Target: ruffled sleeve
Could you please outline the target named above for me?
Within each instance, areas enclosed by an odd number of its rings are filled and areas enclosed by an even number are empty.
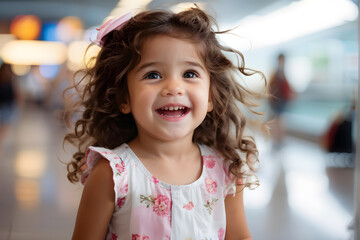
[[[113,173],[114,188],[115,196],[115,203],[118,207],[122,207],[125,202],[128,190],[128,186],[127,173],[125,165],[122,159],[115,153],[111,150],[105,148],[97,147],[88,147],[85,157],[86,163],[85,169],[83,172],[81,179],[82,184],[85,184],[87,178],[91,172],[95,164],[102,158],[106,159],[108,161]]]

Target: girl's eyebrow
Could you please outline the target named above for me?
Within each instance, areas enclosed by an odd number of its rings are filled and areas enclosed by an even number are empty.
[[[189,61],[184,61],[184,63],[186,63],[188,65],[194,66],[200,68],[204,71],[205,71],[205,70],[202,64],[198,63],[199,62]]]
[[[160,62],[147,62],[149,63],[140,64],[142,65],[138,66],[135,72],[137,73],[144,69],[146,69],[146,68],[161,64]],[[202,64],[199,63],[194,61],[184,61],[181,63],[185,63],[184,64],[200,68],[201,69],[204,71],[205,71],[205,69]]]
[[[135,72],[137,73],[144,69],[152,66],[157,65],[160,63],[158,62],[148,62],[150,63],[145,63],[141,65],[137,68]]]

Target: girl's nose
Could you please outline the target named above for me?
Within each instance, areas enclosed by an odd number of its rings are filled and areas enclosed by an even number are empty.
[[[177,80],[169,80],[167,85],[165,85],[162,91],[162,96],[180,96],[184,95],[185,91],[183,87],[181,85]]]

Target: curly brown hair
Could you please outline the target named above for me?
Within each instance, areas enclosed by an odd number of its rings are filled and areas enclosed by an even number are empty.
[[[71,182],[77,182],[81,173],[81,167],[84,162],[85,152],[88,146],[99,146],[112,149],[129,142],[137,136],[137,130],[133,115],[129,114],[123,114],[119,109],[120,105],[126,103],[128,98],[127,75],[140,61],[141,55],[141,46],[150,36],[163,35],[185,39],[199,44],[202,58],[210,75],[210,94],[213,104],[213,110],[209,112],[203,122],[194,130],[193,142],[206,145],[218,151],[229,165],[230,172],[235,176],[243,180],[241,184],[251,187],[256,186],[258,182],[254,174],[258,159],[258,151],[253,138],[244,136],[244,132],[246,121],[245,115],[240,111],[239,106],[243,106],[249,110],[256,113],[252,109],[257,106],[253,100],[261,98],[262,94],[250,90],[239,84],[233,73],[239,73],[246,77],[258,73],[265,82],[265,77],[261,72],[245,68],[244,57],[242,53],[234,49],[221,45],[215,35],[227,33],[213,30],[212,24],[217,25],[213,18],[198,8],[192,8],[179,13],[160,10],[156,11],[145,11],[133,17],[118,30],[114,30],[107,35],[104,44],[96,58],[93,66],[83,70],[84,75],[74,86],[80,96],[78,104],[83,110],[82,116],[76,121],[74,131],[66,135],[64,140],[76,145],[78,149],[67,166],[68,178]],[[224,54],[226,52],[236,55],[239,62],[235,66]]]

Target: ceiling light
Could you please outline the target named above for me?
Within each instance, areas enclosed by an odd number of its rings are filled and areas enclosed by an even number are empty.
[[[11,69],[14,74],[18,76],[23,76],[29,73],[31,68],[31,66],[27,65],[11,65]]]
[[[67,52],[67,48],[65,44],[58,42],[43,41],[29,40],[14,40],[5,44],[2,50],[1,55],[2,59],[6,62],[11,64],[24,65],[56,65],[61,64],[65,62],[67,57],[66,52]]]
[[[14,35],[10,34],[0,34],[0,55],[1,57],[1,53],[3,49],[3,46],[8,42],[12,40],[16,40],[15,39]]]
[[[237,28],[233,31],[237,37],[228,34],[221,37],[224,42],[237,49],[245,50],[273,45],[281,43],[307,35],[341,25],[347,22],[356,20],[358,16],[358,9],[355,3],[349,0],[302,0],[290,4],[284,7],[264,15],[251,15],[245,18],[236,24]]]

